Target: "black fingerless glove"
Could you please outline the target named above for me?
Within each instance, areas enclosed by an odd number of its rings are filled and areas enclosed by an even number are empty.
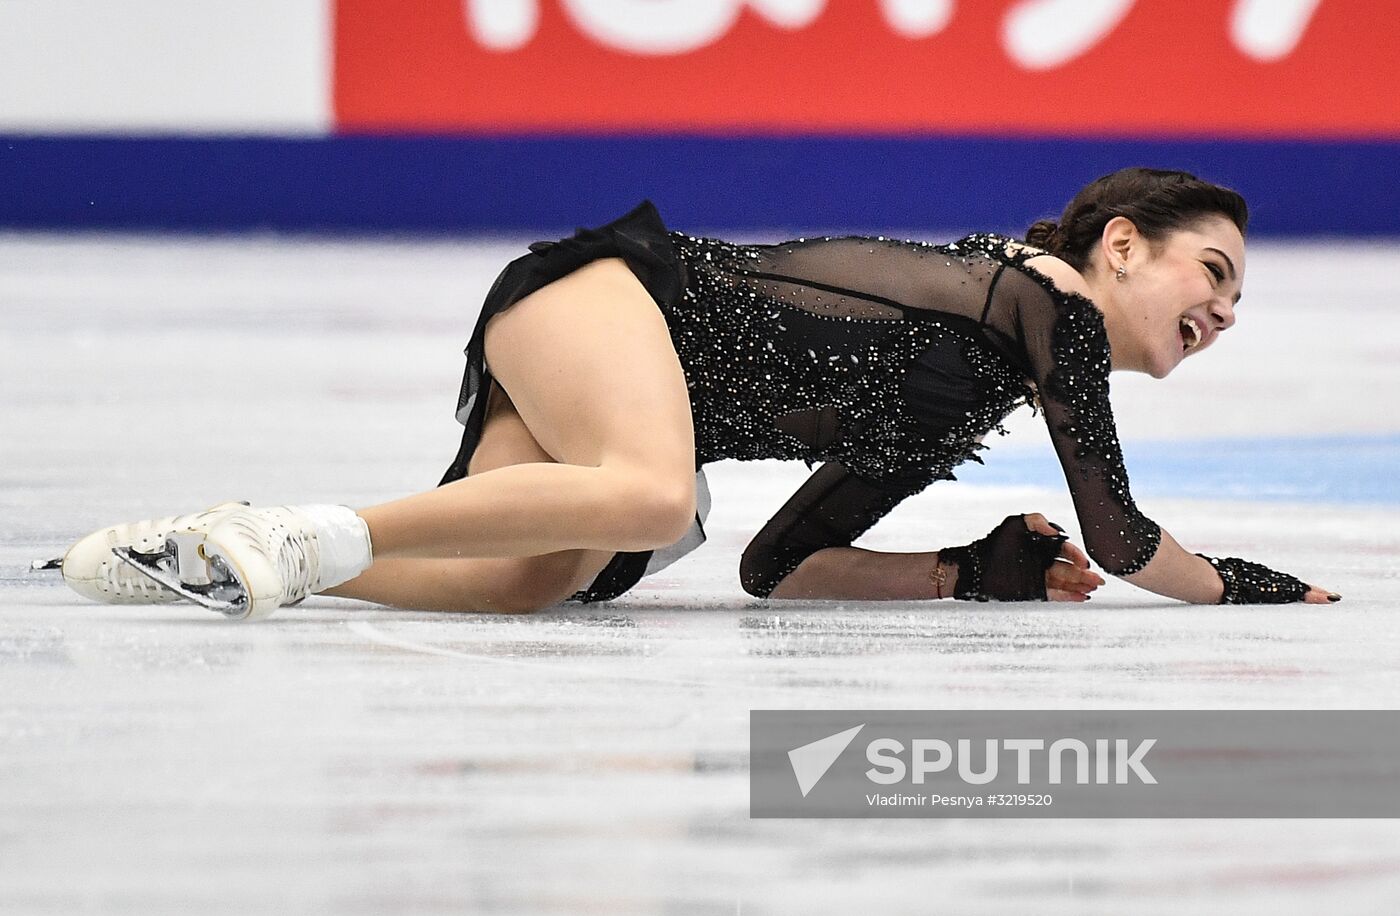
[[[939,550],[939,562],[956,564],[958,573],[953,596],[960,600],[997,601],[1046,600],[1045,572],[1059,555],[1061,546],[1067,538],[1064,534],[1050,536],[1029,530],[1022,515],[1009,516],[986,536],[968,545]]]
[[[1213,566],[1225,584],[1220,604],[1274,604],[1300,601],[1309,590],[1309,586],[1293,576],[1275,571],[1262,565],[1234,557],[1219,559],[1197,553]]]

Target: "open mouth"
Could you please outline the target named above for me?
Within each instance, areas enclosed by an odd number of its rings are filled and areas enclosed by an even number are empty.
[[[1179,322],[1179,335],[1182,342],[1182,353],[1188,353],[1198,347],[1204,339],[1204,332],[1196,320],[1188,316],[1183,316]]]

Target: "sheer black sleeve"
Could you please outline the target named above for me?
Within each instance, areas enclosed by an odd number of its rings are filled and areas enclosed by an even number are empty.
[[[1103,569],[1121,576],[1140,570],[1154,556],[1161,539],[1160,528],[1137,509],[1131,495],[1109,400],[1109,346],[1101,314],[1089,299],[1060,291],[1050,279],[1022,265],[1033,251],[1011,247],[1004,238],[974,237],[943,248],[883,239],[828,239],[763,248],[748,266],[748,276],[762,283],[761,293],[834,318],[847,313],[867,322],[925,313],[957,336],[983,340],[1033,383],[1072,495],[1088,552]],[[909,409],[937,434],[939,452],[926,461],[928,476],[914,484],[906,474],[888,475],[851,463],[824,465],[763,530],[746,553],[742,574],[746,590],[764,596],[810,554],[829,546],[846,546],[901,500],[936,478],[950,477],[949,466],[972,456],[976,439],[1002,415],[1003,406],[982,415],[982,405],[1009,404],[1019,386],[971,362],[981,350],[958,347],[945,337],[916,359],[903,385]]]
[[[828,462],[820,467],[795,493],[753,539],[743,554],[740,570],[741,583],[747,593],[766,598],[779,583],[809,556],[828,547],[848,546],[903,500],[927,487],[929,480],[919,478],[904,478],[872,480],[854,474],[839,462]]]
[[[1075,506],[1087,552],[1106,572],[1121,576],[1141,570],[1152,558],[1162,540],[1159,526],[1139,511],[1132,498],[1109,399],[1110,350],[1102,316],[1089,299],[1060,291],[1048,278],[1028,268],[1008,271],[997,292],[1012,299],[996,310],[1012,321],[1008,332],[1016,337],[1024,349],[1055,450],[1059,457]]]

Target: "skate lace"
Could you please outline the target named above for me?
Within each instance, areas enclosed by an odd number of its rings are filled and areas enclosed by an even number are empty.
[[[110,592],[128,599],[144,599],[156,596],[178,598],[175,593],[113,557],[101,564],[98,571]],[[144,540],[154,536],[163,536],[164,532],[189,518],[168,517],[132,524],[128,537],[133,546],[141,547]]]
[[[110,591],[123,597],[132,599],[145,598],[158,595],[177,597],[173,592],[151,579],[132,570],[123,563],[114,558],[101,566],[100,573]]]
[[[308,596],[312,590],[314,573],[317,567],[318,550],[314,540],[299,532],[289,531],[278,551],[277,559],[280,577],[282,581],[285,601],[298,601]]]
[[[289,601],[296,601],[307,596],[311,590],[311,560],[307,555],[307,540],[300,535],[290,533],[277,552],[277,570],[280,574],[283,591]]]
[[[231,518],[224,523],[238,532],[244,544],[261,553],[276,565],[281,595],[279,604],[285,605],[302,600],[312,592],[319,554],[314,535],[297,529],[294,522],[278,514],[277,510],[257,510]]]
[[[123,547],[136,553],[159,558],[168,539],[174,532],[207,524],[230,510],[246,503],[226,502],[197,513],[179,516],[170,516],[113,526],[105,531],[109,545]],[[93,573],[99,590],[119,601],[149,602],[153,600],[166,601],[180,600],[180,595],[113,555],[97,564]],[[166,564],[168,572],[175,572],[173,563]]]

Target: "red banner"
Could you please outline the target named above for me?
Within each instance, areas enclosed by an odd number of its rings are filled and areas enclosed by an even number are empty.
[[[1390,0],[707,0],[417,0],[413,3],[337,0],[335,18],[335,105],[338,129],[352,131],[540,132],[877,133],[919,132],[1059,135],[1400,138],[1400,4]]]

